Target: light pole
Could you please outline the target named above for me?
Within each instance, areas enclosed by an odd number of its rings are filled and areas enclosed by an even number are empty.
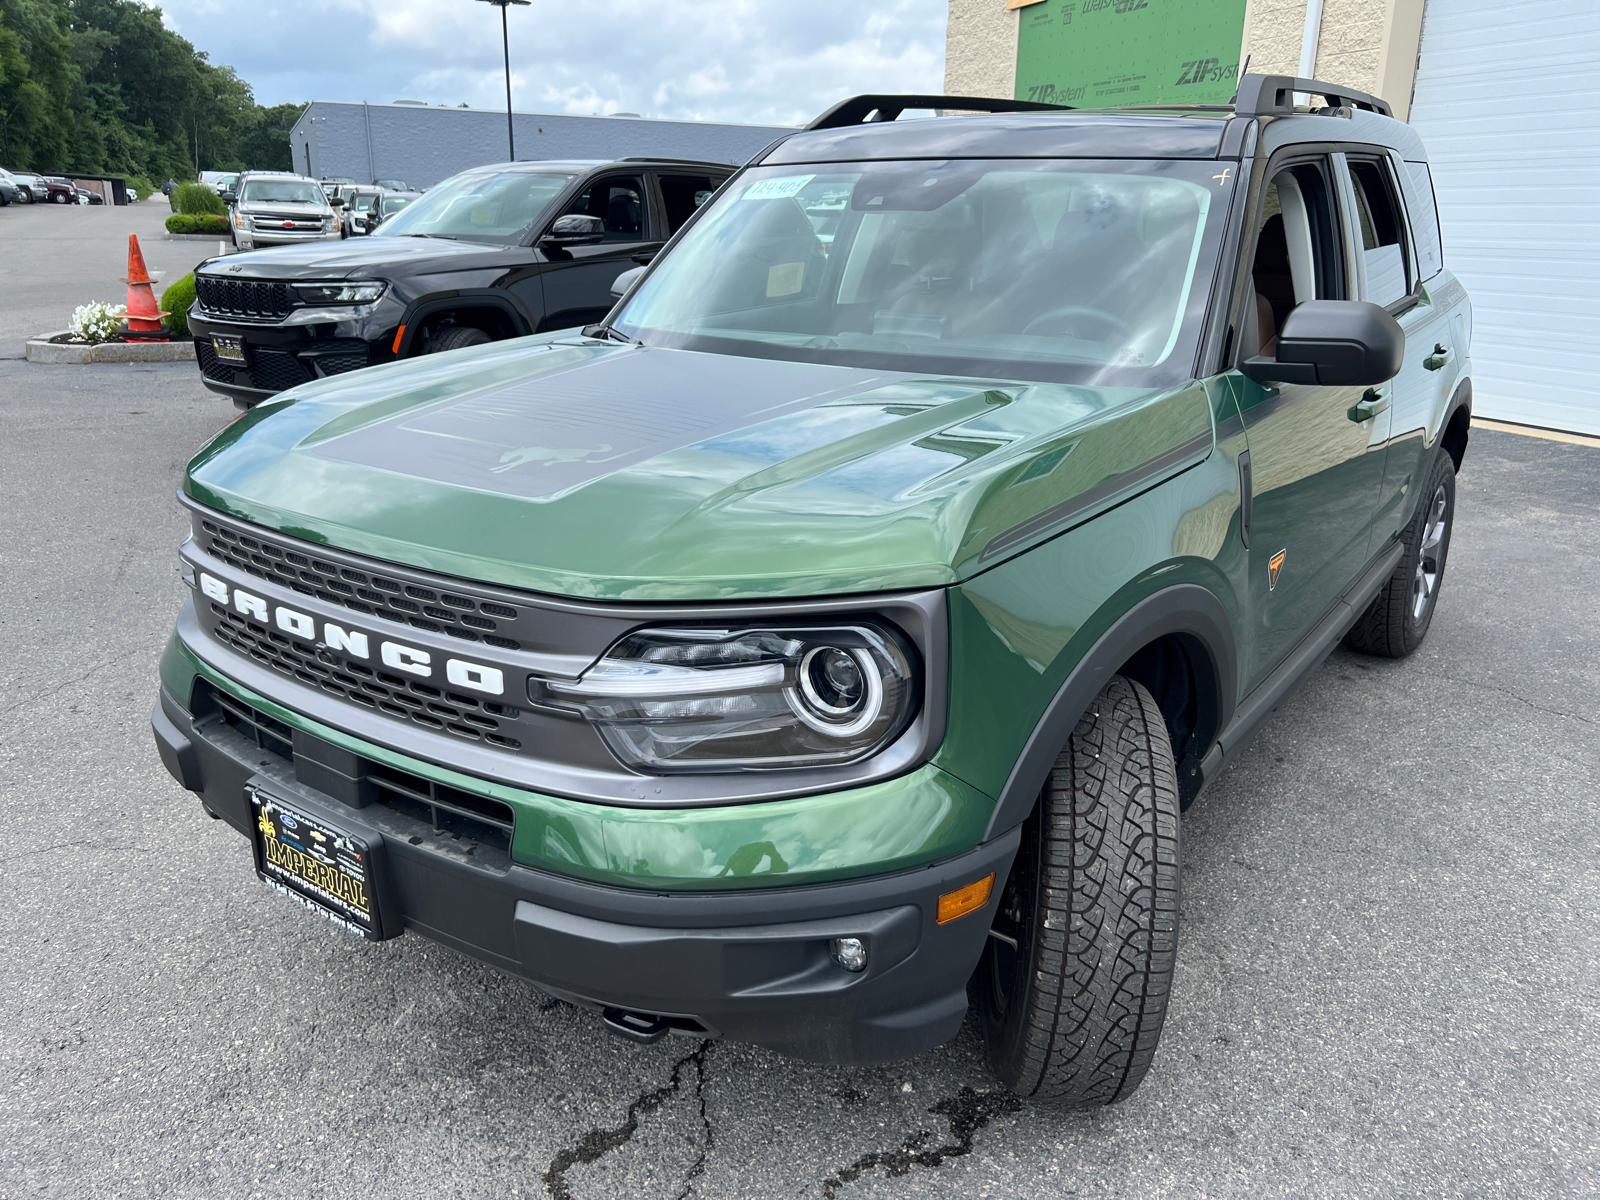
[[[511,161],[515,162],[515,151],[511,93],[511,81],[509,59],[509,44],[506,11],[511,4],[526,6],[531,4],[531,0],[481,0],[501,9],[504,53],[505,57],[505,71],[507,106],[508,142]]]

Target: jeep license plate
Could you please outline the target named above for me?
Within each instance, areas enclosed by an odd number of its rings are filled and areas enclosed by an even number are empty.
[[[247,790],[254,817],[253,839],[257,874],[269,885],[363,937],[376,940],[378,936],[370,851],[366,842],[309,816],[272,796],[253,788]]]
[[[213,335],[213,345],[218,358],[223,361],[244,365],[246,361],[242,336]]]

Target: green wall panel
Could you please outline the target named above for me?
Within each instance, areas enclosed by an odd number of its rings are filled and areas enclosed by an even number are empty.
[[[1238,70],[1246,0],[1045,0],[1021,10],[1015,98],[1082,107],[1226,102],[1233,94]]]

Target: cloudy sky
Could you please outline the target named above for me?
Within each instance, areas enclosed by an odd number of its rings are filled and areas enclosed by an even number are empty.
[[[864,92],[936,92],[942,90],[946,0],[593,0],[578,3],[536,0],[509,13],[514,103],[517,110],[580,114],[632,112],[645,116],[771,124],[800,124],[843,96]],[[258,0],[243,21],[236,0],[159,0],[168,24],[219,64],[233,65],[264,105],[318,99],[384,102],[407,98],[437,104],[504,108],[500,11],[480,0]]]

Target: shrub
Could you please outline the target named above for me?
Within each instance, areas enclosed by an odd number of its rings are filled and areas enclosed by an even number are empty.
[[[200,183],[187,183],[179,186],[173,194],[173,202],[178,213],[190,215],[211,214],[222,216],[226,214],[226,207],[219,195],[208,186]]]
[[[126,185],[137,193],[140,202],[150,199],[157,191],[151,184],[149,180],[141,176],[128,176],[126,180]]]
[[[196,295],[194,275],[190,273],[168,285],[161,294],[161,307],[171,311],[166,323],[173,334],[189,337],[187,318],[188,311],[194,302]]]
[[[111,305],[95,302],[76,307],[69,322],[72,333],[85,340],[95,342],[107,341],[122,331],[126,310],[125,305]]]
[[[210,214],[206,214],[192,218],[197,224],[196,232],[206,234],[215,234],[221,236],[227,236],[229,232],[229,226],[227,217]]]
[[[191,234],[197,231],[198,217],[176,213],[165,220],[165,225],[168,232],[172,234]]]

